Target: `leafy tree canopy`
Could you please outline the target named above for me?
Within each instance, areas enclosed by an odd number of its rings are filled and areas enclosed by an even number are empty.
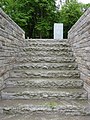
[[[78,3],[77,0],[65,0],[65,4],[63,5],[62,6],[60,10],[59,9],[57,10],[55,2],[57,0],[0,0],[0,6],[15,22],[25,30],[26,34],[29,38],[53,38],[53,27],[54,23],[59,22],[64,24],[64,38],[67,38],[67,35],[68,31],[75,23],[80,17],[87,8],[90,7],[90,4],[86,4]],[[59,0],[61,1],[63,0]]]
[[[25,30],[26,34],[26,36],[29,36],[31,38],[36,38],[34,37],[39,38],[37,37],[41,38],[43,37],[44,38],[49,38],[53,37],[53,26],[54,22],[59,22],[58,20],[58,16],[56,11],[56,7],[55,0],[1,0],[0,6],[5,10],[8,15],[9,13],[9,16]]]
[[[64,37],[67,38],[67,33],[68,31],[72,26],[79,18],[83,13],[81,9],[81,6],[83,5],[79,4],[76,0],[67,0],[66,2],[62,7],[60,11],[60,21],[63,22],[64,26]]]

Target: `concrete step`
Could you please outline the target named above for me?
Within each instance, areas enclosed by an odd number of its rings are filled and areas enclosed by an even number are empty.
[[[18,53],[20,54],[18,55],[25,56],[37,56],[50,57],[62,56],[63,58],[63,56],[66,57],[64,56],[68,57],[66,56],[71,57],[73,56],[73,53],[71,52],[64,51],[66,52],[60,51],[53,51],[55,52],[51,51],[22,51]],[[10,53],[13,55],[14,53],[15,52]]]
[[[65,79],[58,78],[54,79],[56,78],[48,78],[50,79],[46,78],[38,78],[40,79],[36,78],[32,78],[34,79],[28,78],[24,79],[26,78],[8,78],[5,82],[5,87],[26,87],[24,88],[28,87],[32,88],[30,87],[37,88],[82,88],[83,86],[83,81],[79,79],[71,79],[63,78]]]
[[[25,116],[26,115],[31,115],[31,113],[35,115],[37,115],[37,114],[42,116],[43,114],[52,115],[64,115],[65,118],[65,115],[79,115],[79,116],[82,115],[86,116],[87,114],[89,117],[90,113],[90,102],[86,100],[74,100],[76,101],[72,100],[59,100],[61,101],[53,100],[43,100],[45,101],[39,100],[38,101],[36,100],[31,101],[33,100],[2,100],[4,101],[0,101],[0,113],[3,113],[8,115],[12,114]],[[60,118],[58,119],[54,119],[57,120],[61,120]],[[22,119],[25,120],[29,120],[27,119]],[[66,116],[68,117],[70,116]],[[19,120],[21,120],[20,118]],[[51,118],[50,120],[52,120]],[[69,118],[68,120],[70,120]],[[74,120],[73,118],[72,120]],[[76,120],[78,120],[77,118]],[[81,118],[80,120],[82,120]]]
[[[11,115],[13,116],[9,115],[5,115],[5,118],[1,120],[90,120],[90,116],[73,116],[67,115],[69,116],[65,115],[54,114],[50,115],[52,114],[34,114],[36,113],[32,114],[32,113],[29,115],[25,114],[27,115]]]
[[[18,69],[11,71],[10,73],[10,77],[13,78],[80,78],[80,74],[78,70],[62,70],[64,71],[60,70],[62,71],[58,70],[39,70],[41,69],[33,70],[34,69],[30,70],[16,70]]]
[[[70,47],[58,47],[52,46],[54,47],[48,47],[44,46],[40,47],[36,46],[37,47],[30,46],[32,47],[28,46],[30,47],[25,47],[24,46],[23,51],[27,52],[28,51],[54,51],[52,52],[57,51],[69,52],[73,52],[72,51]]]
[[[87,99],[87,92],[83,89],[74,89],[76,88],[72,89],[68,89],[54,88],[25,88],[21,87],[19,88],[15,87],[17,88],[7,88],[1,91],[1,96],[3,100],[6,99],[22,99],[31,100],[38,99],[36,100],[43,99],[41,100],[49,99],[53,99],[62,100],[65,99],[63,100],[70,99],[79,99],[77,100],[82,99]]]
[[[57,47],[70,47],[70,44],[65,42],[58,42],[60,41],[55,42],[51,42],[39,41],[35,41],[37,42],[31,41],[32,42],[27,41],[28,45],[26,45],[26,47],[29,46],[38,47],[36,46],[40,47],[44,47],[42,46],[49,47],[54,47],[52,46]]]
[[[14,65],[14,69],[22,70],[26,70],[30,69],[28,70],[37,69],[41,69],[44,70],[42,69],[51,70],[66,70],[64,69],[68,70],[72,69],[73,70],[77,69],[78,67],[76,63],[31,63],[27,62],[27,63],[18,64]]]
[[[39,114],[35,112],[27,114],[11,114],[13,115],[3,114],[5,115],[0,114],[0,120],[90,120],[90,115],[78,115],[80,116],[75,115],[77,116],[73,115],[62,115],[59,113],[55,113],[53,112],[48,114],[47,112],[47,114],[43,113],[39,113]],[[85,112],[85,114],[87,114],[87,112]],[[84,112],[82,113],[84,114]]]
[[[36,63],[35,62],[40,63],[44,62],[43,63],[49,62],[50,63],[70,63],[68,62],[72,63],[75,62],[75,58],[73,57],[64,57],[58,56],[52,57],[54,56],[49,57],[45,57],[41,56],[42,57],[36,56],[25,56],[27,57],[21,56],[19,59],[17,56],[16,61],[17,63],[21,63],[30,62],[34,63],[32,62]]]
[[[68,39],[64,39],[60,40],[56,39],[58,40],[54,39],[25,39],[25,41],[28,45],[28,43],[33,43],[31,42],[36,43],[44,43],[47,44],[45,43],[55,44],[53,43],[60,44],[69,44]]]

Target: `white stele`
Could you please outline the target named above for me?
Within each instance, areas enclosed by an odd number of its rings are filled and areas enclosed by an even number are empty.
[[[54,23],[54,39],[63,39],[63,24],[61,23]]]

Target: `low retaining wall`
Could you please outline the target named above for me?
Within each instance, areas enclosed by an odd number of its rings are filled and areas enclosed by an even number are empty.
[[[81,79],[85,81],[85,89],[89,90],[87,91],[90,92],[90,7],[81,17],[71,29],[69,30],[68,34],[68,38],[70,43],[72,47],[72,49],[76,58],[76,60],[78,64],[79,69],[81,74]],[[90,98],[90,93],[89,96]]]
[[[16,57],[20,57],[19,54],[19,53],[21,50],[21,46],[23,46],[25,38],[24,35],[25,37],[25,33],[11,18],[2,11],[2,9],[0,9],[0,88],[1,90],[4,86],[4,80],[8,78],[10,76],[10,72],[13,68],[14,63],[16,62]]]

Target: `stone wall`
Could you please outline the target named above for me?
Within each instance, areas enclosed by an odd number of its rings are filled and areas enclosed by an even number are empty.
[[[16,58],[20,57],[20,55],[19,54],[22,49],[22,47],[24,43],[24,37],[25,33],[11,18],[2,11],[2,9],[0,9],[0,88],[1,90],[4,86],[4,80],[8,78],[10,76],[10,72],[13,68],[13,67],[16,62]]]
[[[85,87],[90,93],[90,7],[81,17],[71,29],[69,30],[68,35],[69,41],[72,47],[72,49],[76,58],[77,63],[78,61],[78,66],[81,73],[81,80],[82,78],[85,82]]]

